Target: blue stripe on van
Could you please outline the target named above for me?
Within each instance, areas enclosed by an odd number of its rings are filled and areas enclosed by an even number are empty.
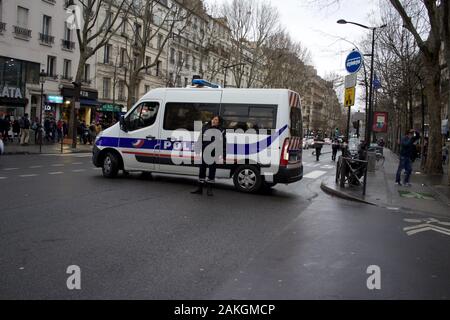
[[[159,145],[165,150],[169,151],[173,150],[173,143],[164,143],[169,140],[151,140],[131,138],[125,138],[109,137],[101,136],[95,145],[102,147],[129,148],[153,150]],[[288,127],[286,124],[284,127],[280,129],[274,134],[260,141],[249,144],[227,144],[227,154],[244,155],[249,155],[261,152],[269,147],[278,139]],[[190,141],[183,141],[183,150],[193,150],[193,146],[194,142]]]

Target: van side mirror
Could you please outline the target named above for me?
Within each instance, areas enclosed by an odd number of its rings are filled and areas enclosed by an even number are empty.
[[[125,131],[123,132],[128,132],[128,129],[126,123],[125,117],[122,115],[120,118],[120,126],[121,130]]]

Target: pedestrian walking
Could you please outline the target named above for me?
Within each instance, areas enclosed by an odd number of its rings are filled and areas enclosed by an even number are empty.
[[[337,138],[334,138],[332,142],[332,161],[336,161],[336,156],[340,146],[340,144]]]
[[[91,144],[96,141],[95,140],[97,135],[97,128],[94,122],[93,121],[89,127],[89,139],[88,137],[89,144]]]
[[[395,183],[400,186],[402,185],[401,180],[401,174],[404,169],[405,173],[404,184],[407,186],[411,186],[410,181],[410,177],[412,170],[411,159],[413,155],[413,148],[415,148],[414,142],[420,138],[420,134],[414,130],[407,131],[405,136],[401,139],[400,144],[400,155],[399,164],[396,176],[396,180]]]
[[[28,145],[29,139],[29,132],[31,125],[31,123],[29,119],[28,120],[28,115],[26,112],[25,115],[21,118],[19,122],[20,130],[20,144],[23,145]]]
[[[216,114],[207,125],[203,126],[201,134],[195,146],[195,152],[197,156],[201,153],[201,158],[202,162],[200,168],[198,185],[197,189],[191,192],[193,194],[203,194],[203,189],[206,183],[208,197],[209,196],[213,196],[212,187],[215,181],[216,170],[217,164],[221,164],[225,162],[226,156],[226,133],[221,124],[222,122],[220,117]],[[215,146],[211,153],[205,153],[205,149],[213,142]],[[220,135],[220,141],[215,141],[218,132]],[[206,179],[206,173],[207,169],[209,170],[208,179]],[[223,150],[217,150],[217,148],[221,148]],[[215,132],[210,130],[218,130]],[[216,152],[221,151],[223,152]]]
[[[324,143],[324,141],[321,136],[316,136],[315,140],[314,141],[314,145],[316,157],[316,161],[319,161],[321,153],[322,148]]]
[[[12,141],[14,141],[14,138],[18,138],[19,143],[20,141],[20,125],[18,120],[16,119],[15,119],[12,124]]]

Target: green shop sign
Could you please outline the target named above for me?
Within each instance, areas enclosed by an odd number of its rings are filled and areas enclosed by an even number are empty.
[[[100,109],[100,111],[105,112],[121,112],[122,108],[122,105],[112,104],[103,104]]]

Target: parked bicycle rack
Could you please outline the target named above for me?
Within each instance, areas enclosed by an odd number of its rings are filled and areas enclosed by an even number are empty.
[[[358,186],[363,185],[363,195],[367,194],[366,193],[366,183],[367,177],[368,161],[355,159],[347,157],[339,156],[338,163],[336,167],[336,177],[335,182],[339,183],[340,187],[344,188],[346,184],[354,186]]]

